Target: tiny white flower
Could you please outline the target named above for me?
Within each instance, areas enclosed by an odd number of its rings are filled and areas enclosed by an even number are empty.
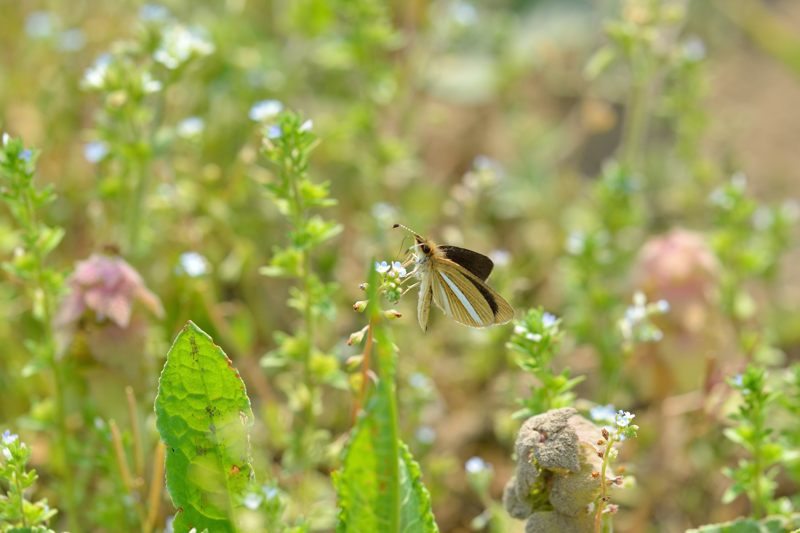
[[[566,249],[570,254],[574,255],[578,255],[584,251],[585,245],[585,237],[583,233],[578,231],[570,233],[568,237],[566,244]]]
[[[541,334],[533,333],[530,333],[526,334],[526,339],[527,339],[534,342],[538,342],[542,340],[542,336]]]
[[[414,372],[409,378],[409,383],[413,388],[420,389],[427,389],[429,386],[429,381],[428,377],[423,374],[419,372]]]
[[[109,147],[104,141],[92,141],[84,144],[84,156],[87,161],[91,163],[97,163],[103,159],[109,152]]]
[[[144,72],[141,77],[141,86],[143,90],[147,94],[152,94],[158,92],[162,89],[163,85],[161,81],[155,79],[150,72]]]
[[[299,131],[304,132],[311,131],[311,130],[313,126],[313,121],[310,119],[305,120],[301,126],[300,125]]]
[[[691,37],[683,44],[683,54],[685,58],[691,61],[700,61],[706,58],[706,49],[705,45],[701,39],[697,37]]]
[[[615,424],[620,428],[624,428],[629,426],[634,417],[636,415],[626,411],[620,410],[616,413]]]
[[[3,447],[2,450],[3,455],[7,461],[11,461],[13,458],[11,453],[9,449],[5,447]]]
[[[639,306],[644,306],[646,303],[646,297],[644,293],[640,291],[636,291],[634,295],[633,296],[633,301],[634,305]]]
[[[2,144],[4,147],[7,146],[7,145],[10,140],[10,136],[8,133],[4,132],[2,136]]]
[[[402,263],[398,261],[394,261],[392,264],[392,268],[394,272],[396,272],[399,277],[402,278],[406,276],[407,274],[406,268],[402,265]]]
[[[179,136],[188,139],[198,137],[203,132],[204,126],[204,122],[202,118],[194,116],[193,117],[189,117],[180,122],[177,126],[177,132]]]
[[[166,28],[163,33],[161,46],[154,53],[154,59],[169,69],[175,69],[194,56],[207,56],[214,52],[214,45],[198,30],[188,28],[182,25],[175,25]]]
[[[415,435],[417,441],[423,444],[431,444],[435,441],[436,435],[436,431],[432,428],[428,426],[421,426],[416,430]]]
[[[277,488],[273,487],[266,487],[266,485],[263,489],[264,494],[266,499],[268,500],[272,500],[279,496],[279,492]]]
[[[670,303],[666,300],[662,299],[657,302],[656,303],[656,308],[658,312],[663,314],[669,312],[670,308]]]
[[[477,474],[482,472],[490,468],[490,467],[481,457],[474,456],[465,462],[465,470],[470,474]]]
[[[248,115],[251,120],[258,122],[263,122],[275,116],[283,110],[284,106],[279,100],[262,100],[252,105]]]
[[[25,31],[28,36],[35,39],[41,39],[49,37],[53,32],[54,27],[53,16],[52,14],[46,11],[34,11],[29,14],[25,22]]]
[[[513,330],[515,334],[521,335],[526,333],[527,331],[526,327],[520,324],[516,324],[518,325],[515,325]]]
[[[108,54],[103,54],[98,57],[94,64],[85,71],[83,79],[83,82],[86,87],[92,89],[101,89],[104,87],[108,70],[112,60],[111,56]]]
[[[179,260],[181,268],[186,275],[190,277],[198,277],[204,275],[208,272],[209,268],[208,262],[204,256],[196,252],[186,252],[181,255]]]
[[[509,264],[511,259],[511,254],[507,250],[501,249],[497,249],[492,251],[489,255],[493,262],[498,266],[505,266]]]
[[[65,52],[74,52],[80,50],[85,46],[86,38],[82,30],[78,28],[71,28],[60,33],[58,40],[58,49]]]
[[[262,496],[256,493],[248,492],[243,499],[244,506],[251,510],[256,510],[260,507],[262,500]]]
[[[382,262],[376,262],[375,265],[375,271],[381,274],[388,273],[391,268],[391,267],[388,262],[384,261],[380,261]]]

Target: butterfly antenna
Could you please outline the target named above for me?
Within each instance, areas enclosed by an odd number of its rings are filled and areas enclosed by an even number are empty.
[[[419,234],[407,226],[402,224],[396,223],[392,226],[393,229],[400,228],[404,229],[413,235],[417,236]]]

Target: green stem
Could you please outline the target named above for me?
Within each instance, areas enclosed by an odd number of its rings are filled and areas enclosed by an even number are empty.
[[[127,233],[128,245],[128,252],[135,256],[137,255],[139,247],[141,216],[144,202],[149,182],[149,177],[148,166],[145,160],[137,159],[136,164],[136,181],[129,212]]]
[[[24,473],[23,469],[18,468],[16,472],[14,472],[14,480],[17,492],[18,500],[19,501],[20,515],[23,528],[27,528],[27,521],[25,513],[25,507],[24,505],[25,499],[23,495],[23,490],[22,486],[20,482],[20,475]]]
[[[754,471],[752,504],[754,517],[761,520],[765,515],[765,511],[762,500],[762,492],[761,488],[763,459],[762,456],[762,448],[760,440],[753,443],[753,461]],[[763,420],[760,406],[762,405],[759,402],[754,418],[755,422],[754,435],[763,435]]]
[[[598,500],[595,517],[595,533],[601,533],[604,529],[604,510],[608,500],[607,491],[607,482],[606,475],[608,464],[610,461],[610,452],[613,446],[616,441],[616,437],[612,434],[607,442],[603,457],[599,479],[600,478],[601,494]]]
[[[66,418],[64,392],[64,382],[61,366],[56,357],[56,346],[53,331],[53,307],[52,296],[45,280],[44,257],[37,246],[33,246],[35,291],[42,294],[42,315],[44,352],[46,357],[46,361],[53,375],[57,432],[56,436],[64,464],[63,475],[66,487],[66,504],[68,523],[72,531],[80,531],[77,516],[77,504],[75,498],[75,485],[70,463],[69,442]],[[29,233],[38,237],[42,232],[37,217],[30,191],[26,191],[24,195],[24,202]]]

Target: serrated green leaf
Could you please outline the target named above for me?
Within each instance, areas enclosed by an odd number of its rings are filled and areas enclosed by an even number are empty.
[[[400,466],[401,500],[400,531],[404,533],[426,533],[439,531],[432,512],[430,495],[422,481],[420,468],[414,459],[406,445],[400,440]]]
[[[253,422],[253,415],[244,384],[230,360],[205,332],[189,321],[178,335],[169,351],[159,382],[159,388],[155,403],[158,430],[166,446],[166,477],[168,491],[178,512],[173,523],[175,533],[184,533],[193,528],[222,532],[236,532],[235,516],[252,474],[249,444],[249,428]]]
[[[373,337],[373,349],[380,379],[364,413],[356,424],[345,452],[342,469],[334,476],[338,496],[339,514],[337,533],[358,533],[370,531],[385,533],[429,533],[438,532],[431,509],[430,498],[421,481],[419,468],[398,436],[395,391],[395,350],[390,334],[380,314],[377,273],[370,267],[367,296],[369,301],[367,313]]]

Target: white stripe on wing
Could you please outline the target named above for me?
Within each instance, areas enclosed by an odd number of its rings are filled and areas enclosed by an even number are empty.
[[[479,316],[472,305],[463,293],[449,277],[444,272],[439,272],[439,273],[457,297],[462,305],[476,324],[481,324],[483,323]]]

